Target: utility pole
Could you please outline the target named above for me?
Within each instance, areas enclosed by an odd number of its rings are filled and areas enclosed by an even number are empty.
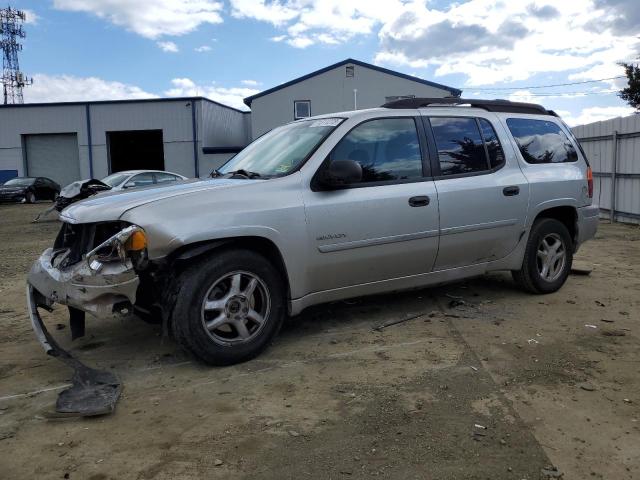
[[[0,10],[0,46],[3,55],[2,64],[2,76],[0,77],[3,87],[3,96],[4,104],[21,104],[24,102],[23,97],[23,87],[32,84],[33,80],[27,77],[20,71],[18,59],[18,54],[22,49],[22,45],[18,43],[18,39],[23,39],[26,35],[22,27],[26,17],[25,12],[9,7]]]

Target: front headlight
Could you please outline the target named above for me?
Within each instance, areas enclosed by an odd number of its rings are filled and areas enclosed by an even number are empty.
[[[131,225],[120,231],[101,243],[85,255],[85,259],[91,270],[96,272],[100,270],[105,263],[119,261],[126,266],[137,266],[146,259],[146,255],[147,239],[146,234],[142,228],[136,225]]]

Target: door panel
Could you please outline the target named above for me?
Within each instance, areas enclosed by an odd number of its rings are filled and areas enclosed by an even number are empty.
[[[432,270],[438,247],[438,199],[433,181],[420,182],[339,190],[330,192],[305,192],[304,197],[309,233],[309,241],[312,246],[308,275],[310,279],[312,292],[428,272]],[[409,199],[415,196],[429,196],[429,205],[415,207],[409,206]]]
[[[440,246],[434,269],[439,270],[476,264],[500,259],[508,255],[516,246],[524,229],[529,196],[529,186],[519,167],[512,149],[501,147],[509,141],[498,122],[475,117],[435,117],[425,124],[434,147],[434,168],[439,174],[435,181],[439,199],[440,221]]]
[[[430,272],[438,249],[438,202],[434,182],[424,177],[427,170],[423,132],[417,130],[415,117],[393,117],[366,120],[353,128],[338,142],[320,169],[327,168],[333,160],[352,160],[362,167],[362,180],[348,187],[326,191],[307,190],[303,192],[311,249],[308,277],[310,282],[310,292],[314,292]]]
[[[500,171],[484,175],[435,181],[440,204],[441,235],[439,252],[435,268],[437,270],[468,265],[500,259],[504,257],[514,249],[524,228],[526,216],[528,196],[528,185],[521,171],[505,168]],[[519,186],[520,194],[512,196],[504,196],[503,189],[509,186]]]

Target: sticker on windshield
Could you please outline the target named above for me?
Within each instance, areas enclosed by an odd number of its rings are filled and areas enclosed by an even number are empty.
[[[325,118],[327,119],[322,119],[316,120],[311,123],[310,127],[334,127],[338,125],[341,121],[343,119],[337,118]]]

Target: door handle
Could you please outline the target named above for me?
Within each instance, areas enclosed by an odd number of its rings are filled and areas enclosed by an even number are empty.
[[[410,198],[409,198],[408,202],[411,207],[420,207],[429,205],[431,199],[427,196],[415,196]]]
[[[519,194],[520,190],[521,189],[517,186],[508,186],[503,189],[503,192],[504,196],[514,196]]]

